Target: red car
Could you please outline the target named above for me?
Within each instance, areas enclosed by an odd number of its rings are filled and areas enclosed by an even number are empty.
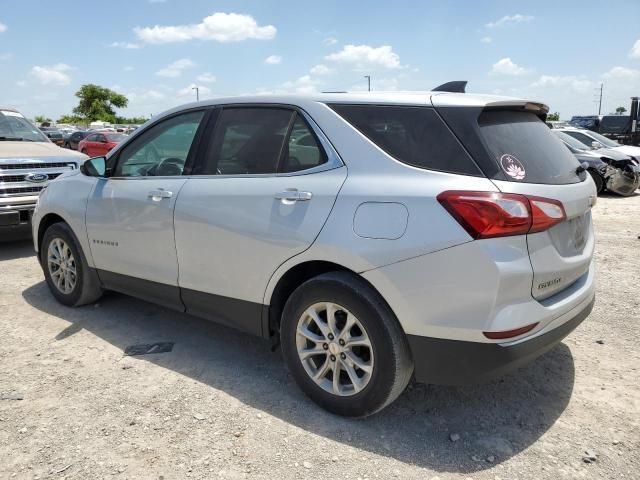
[[[102,156],[106,155],[109,151],[126,138],[126,135],[121,133],[109,132],[96,132],[90,134],[78,143],[78,151],[92,157]]]

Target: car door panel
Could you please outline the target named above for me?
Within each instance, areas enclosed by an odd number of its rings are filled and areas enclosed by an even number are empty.
[[[173,211],[178,193],[186,181],[183,177],[165,178],[141,177],[143,178],[126,178],[100,179],[88,200],[86,220],[88,237],[95,265],[98,269],[154,282],[177,286],[178,268],[175,250],[173,226]],[[166,197],[154,196],[152,192],[163,191],[172,196]]]
[[[245,330],[251,330],[253,323],[245,324],[241,316],[234,316],[215,306],[217,299],[222,307],[229,300],[235,299],[245,302],[250,311],[258,311],[257,306],[262,305],[265,288],[272,274],[283,262],[307,249],[314,241],[329,215],[341,186],[346,178],[346,167],[305,175],[262,177],[191,177],[184,186],[176,203],[175,216],[176,246],[180,268],[179,282],[188,311],[207,310],[219,320]],[[299,193],[310,194],[310,199],[295,201],[280,198],[295,190]],[[215,296],[207,301],[198,292]],[[189,297],[195,300],[190,306]]]
[[[110,177],[100,179],[88,200],[86,218],[87,231],[94,261],[102,280],[108,288],[125,289],[127,293],[183,310],[178,287],[178,269],[173,222],[174,210],[178,195],[187,180],[182,174],[184,166],[197,147],[193,143],[205,113],[204,109],[175,115],[159,122],[122,148],[110,162]],[[162,168],[168,159],[171,169]],[[115,287],[110,287],[109,283],[115,283]]]

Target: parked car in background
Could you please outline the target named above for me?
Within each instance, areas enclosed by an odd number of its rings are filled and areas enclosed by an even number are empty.
[[[619,152],[629,156],[636,160],[640,160],[640,147],[629,145],[623,145],[600,134],[586,129],[568,128],[560,129],[560,130],[575,138],[588,147],[596,149],[604,147],[609,149],[613,149]]]
[[[64,173],[76,170],[87,157],[61,148],[52,143],[45,134],[15,109],[0,107],[0,240],[10,240],[30,236],[31,232],[30,226],[31,214],[34,208],[39,194],[51,181]]]
[[[564,128],[567,127],[571,126],[568,122],[564,121],[546,121],[547,126],[552,129]]]
[[[70,134],[68,138],[65,140],[64,147],[74,150],[78,150],[79,142],[87,136],[90,132],[79,130]]]
[[[105,289],[115,290],[222,323],[278,343],[294,379],[309,397],[331,412],[355,417],[373,414],[398,398],[412,377],[426,383],[459,384],[483,382],[527,363],[553,347],[583,321],[593,308],[595,289],[591,212],[596,193],[592,179],[543,122],[547,106],[521,99],[436,91],[409,93],[340,93],[299,96],[249,96],[194,103],[160,114],[106,156],[86,161],[77,174],[52,184],[41,196],[34,217],[34,242],[50,292],[61,304],[76,306],[96,301]]]
[[[77,148],[80,152],[92,157],[105,155],[112,149],[125,139],[128,137],[122,133],[108,132],[92,132],[80,141]]]
[[[64,138],[61,131],[55,127],[40,127],[40,130],[55,144],[59,146],[63,146],[64,142]]]
[[[638,162],[630,157],[616,150],[603,148],[595,150],[588,147],[575,138],[562,131],[554,130],[553,132],[569,149],[581,163],[586,162],[588,166],[587,170],[594,180],[598,194],[606,190],[625,196],[632,195],[640,185],[640,175],[638,171]]]

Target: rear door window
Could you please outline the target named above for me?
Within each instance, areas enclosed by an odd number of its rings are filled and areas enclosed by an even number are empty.
[[[288,108],[264,107],[224,107],[216,123],[211,144],[202,163],[196,166],[194,174],[200,175],[245,175],[291,173],[310,169],[327,162],[327,157],[314,134],[300,113]]]
[[[482,176],[483,174],[433,108],[422,107],[332,104],[330,107],[385,152],[400,162],[421,168],[468,175]]]
[[[480,133],[490,155],[500,168],[508,180],[527,183],[558,184],[578,183],[582,180],[576,170],[579,164],[575,157],[551,131],[542,120],[533,113],[503,110],[487,110],[480,114],[478,121]]]

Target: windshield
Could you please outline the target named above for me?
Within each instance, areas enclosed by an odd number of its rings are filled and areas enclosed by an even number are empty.
[[[41,132],[30,122],[19,113],[17,112],[6,110],[0,110],[0,140],[15,140],[22,141],[45,142],[49,141],[45,135]]]
[[[552,132],[559,137],[562,141],[574,149],[581,151],[586,151],[590,149],[590,148],[578,140],[563,132],[557,131]]]
[[[588,134],[595,139],[600,143],[605,146],[611,148],[619,147],[622,145],[598,133],[590,131]]]
[[[123,134],[106,134],[107,139],[111,142],[122,142],[127,136]]]

